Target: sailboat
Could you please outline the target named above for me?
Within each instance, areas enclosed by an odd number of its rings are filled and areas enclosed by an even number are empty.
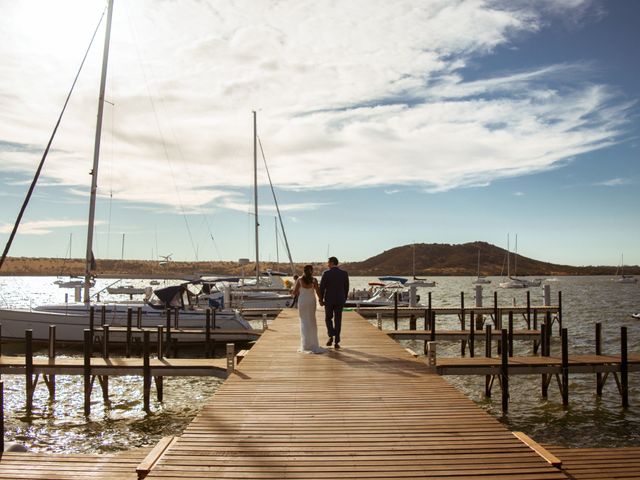
[[[426,287],[434,287],[437,283],[434,281],[429,281],[424,278],[420,278],[416,277],[415,272],[415,248],[416,246],[414,242],[413,246],[412,257],[412,278],[405,282],[405,286]]]
[[[480,248],[478,249],[477,268],[477,274],[476,278],[473,283],[476,284],[490,284],[491,280],[487,279],[485,276],[481,276],[480,273]]]
[[[637,283],[637,278],[636,278],[632,275],[625,275],[624,272],[624,262],[623,253],[621,256],[620,273],[620,275],[616,280],[617,283],[628,284],[633,284]],[[617,276],[617,271],[616,274]]]
[[[532,286],[537,286],[531,284],[531,282],[525,279],[517,278],[515,274],[517,266],[517,252],[514,258],[514,276],[512,277],[510,273],[510,253],[509,234],[507,237],[507,280],[498,284],[502,288],[513,289],[528,288]],[[517,235],[516,237],[516,252],[517,250]]]
[[[205,304],[199,304],[200,295],[191,291],[189,287],[198,286],[197,282],[189,282],[179,285],[157,289],[154,293],[150,287],[143,301],[135,302],[91,303],[90,289],[95,262],[92,250],[100,145],[111,27],[114,0],[109,0],[105,36],[95,138],[88,225],[83,302],[39,306],[32,310],[20,310],[0,309],[0,322],[3,328],[3,338],[23,339],[25,329],[32,329],[34,340],[44,340],[48,338],[50,325],[57,325],[56,335],[58,340],[66,342],[83,342],[84,331],[89,325],[90,308],[95,307],[99,312],[104,307],[106,314],[105,320],[112,325],[126,325],[127,309],[142,310],[141,325],[148,327],[156,327],[165,316],[166,309],[178,308],[180,312],[180,326],[184,328],[204,327],[205,318],[205,308],[220,307],[220,303],[207,298]],[[236,310],[221,310],[216,312],[216,325],[218,329],[248,330],[252,327]],[[235,340],[235,335],[231,332],[223,340]],[[238,340],[246,337],[239,334]]]

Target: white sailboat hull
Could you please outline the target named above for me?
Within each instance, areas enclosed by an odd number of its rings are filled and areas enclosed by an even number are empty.
[[[33,339],[42,341],[49,339],[49,325],[56,325],[56,340],[63,342],[75,343],[84,341],[84,330],[90,327],[88,311],[70,308],[66,311],[18,310],[0,309],[0,321],[3,339],[24,339],[26,330],[30,328],[33,332]],[[216,315],[216,332],[227,330],[247,330],[252,327],[236,312]],[[190,313],[186,311],[179,311],[179,328],[205,328],[205,313],[201,311]],[[143,311],[141,323],[143,327],[156,327],[160,325],[166,326],[166,314],[164,310]],[[127,326],[127,310],[126,305],[119,310],[108,311],[106,321],[109,326]],[[245,335],[234,335],[231,331],[228,336],[219,337],[215,339],[224,341],[247,340]],[[94,325],[99,326],[101,321],[100,316],[100,309],[96,309]],[[201,341],[196,335],[184,336],[184,340]],[[134,325],[136,324],[135,309],[134,311]],[[171,323],[174,327],[174,319],[172,315]],[[117,336],[113,339],[118,340]]]

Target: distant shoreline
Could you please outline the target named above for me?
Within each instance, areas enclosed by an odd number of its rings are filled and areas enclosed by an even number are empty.
[[[164,263],[148,260],[107,260],[97,260],[97,268],[94,273],[98,278],[125,278],[178,279],[203,275],[254,276],[255,267],[253,263],[242,266],[233,261],[211,262],[188,262],[172,261]],[[0,276],[84,276],[84,260],[28,257],[8,257],[1,271]],[[412,268],[401,261],[391,261],[376,257],[362,262],[345,262],[341,266],[353,276],[367,276],[400,275],[410,277]],[[519,271],[517,276],[528,276],[551,277],[576,275],[587,276],[592,275],[615,276],[616,266],[590,266],[584,267],[562,266],[535,262],[539,264]],[[476,276],[477,272],[472,263],[465,261],[448,263],[446,267],[416,268],[416,276]],[[269,269],[290,274],[290,264],[267,262],[262,262],[261,271]],[[502,265],[484,265],[481,274],[489,276],[502,276]],[[325,262],[308,262],[314,266],[317,275],[327,268]],[[625,267],[625,274],[640,275],[640,267],[636,266]],[[298,273],[302,272],[305,263],[296,263],[295,268]]]

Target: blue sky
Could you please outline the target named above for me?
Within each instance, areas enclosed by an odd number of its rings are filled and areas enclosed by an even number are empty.
[[[640,5],[637,1],[411,1],[291,1],[223,2],[219,1],[127,2],[116,0],[103,130],[94,252],[98,258],[120,258],[124,233],[124,257],[148,259],[172,253],[175,260],[232,260],[255,257],[252,208],[252,110],[258,110],[258,127],[295,261],[323,260],[328,252],[346,261],[361,260],[396,246],[414,243],[460,243],[481,240],[505,247],[507,234],[518,235],[518,253],[541,260],[578,265],[618,263],[623,252],[626,264],[640,264],[637,190],[640,177],[638,129]],[[85,48],[104,8],[103,1],[0,1],[0,242],[4,245]],[[10,254],[17,256],[66,256],[71,233],[74,257],[84,257],[89,187],[102,38],[99,33]],[[276,253],[274,210],[264,168],[259,158],[261,259],[285,259],[281,242]]]

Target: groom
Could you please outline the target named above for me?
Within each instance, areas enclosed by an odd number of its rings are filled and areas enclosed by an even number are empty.
[[[325,320],[329,338],[326,344],[328,346],[334,345],[334,349],[339,349],[342,314],[342,310],[346,302],[349,289],[349,280],[348,273],[338,267],[338,259],[333,256],[328,259],[328,265],[329,269],[323,272],[320,284],[320,305],[325,307]]]

